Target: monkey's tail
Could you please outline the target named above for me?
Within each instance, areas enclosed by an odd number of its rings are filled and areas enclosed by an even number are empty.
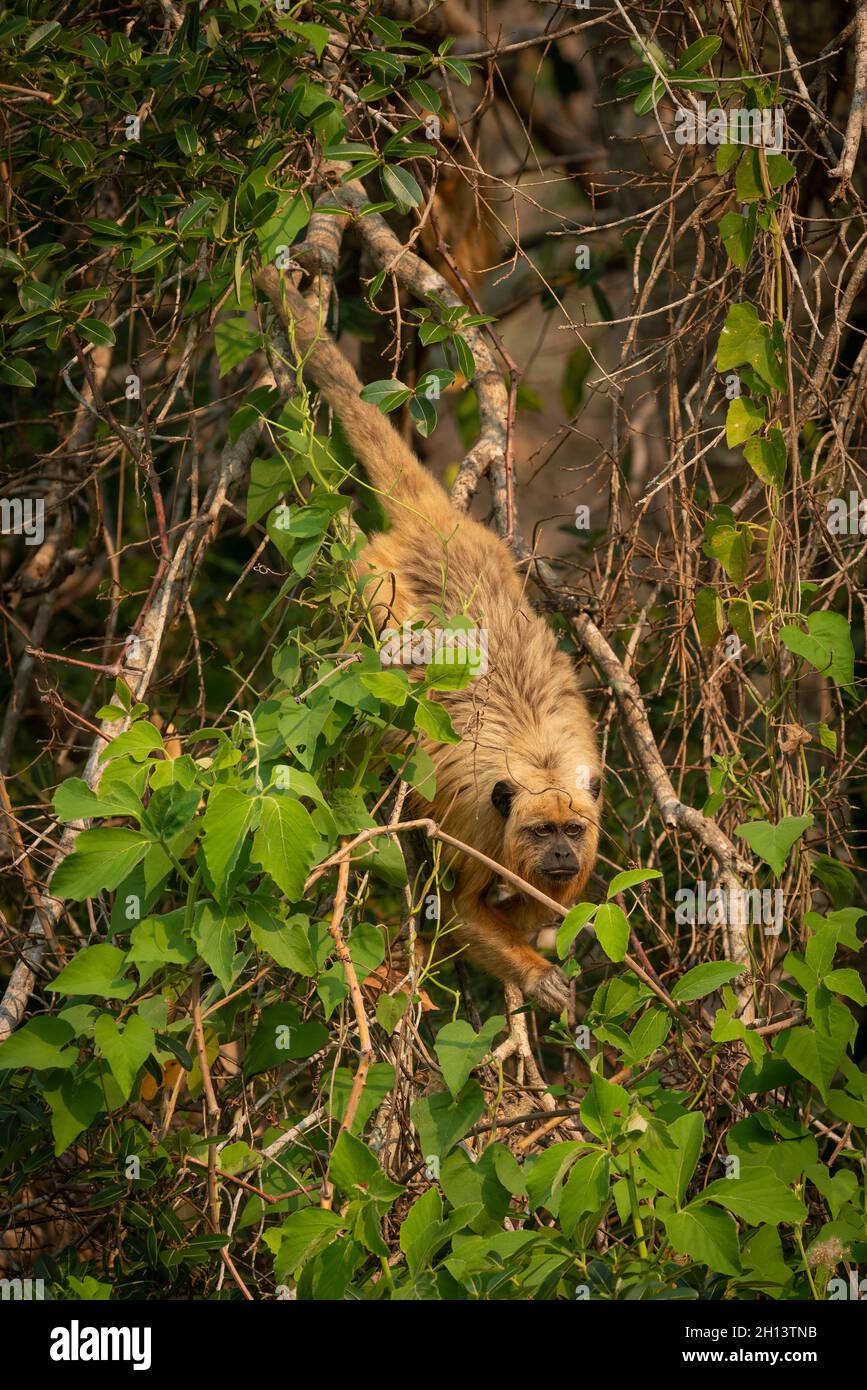
[[[427,472],[378,408],[360,398],[362,383],[352,367],[327,333],[318,314],[272,266],[255,274],[255,283],[264,292],[303,358],[304,371],[311,377],[335,412],[358,460],[362,463],[388,514],[394,518],[397,511],[407,508],[429,521],[435,521],[444,507],[451,510],[446,495],[436,480]]]

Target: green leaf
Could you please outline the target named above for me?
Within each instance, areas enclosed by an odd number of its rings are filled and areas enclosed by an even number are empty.
[[[243,1074],[249,1077],[283,1065],[288,1061],[312,1056],[327,1044],[329,1035],[323,1024],[317,1021],[301,1022],[298,1007],[291,1003],[279,1003],[266,1006],[261,1013],[244,1058]]]
[[[174,128],[175,140],[181,152],[188,156],[194,155],[198,151],[199,139],[196,129],[190,124],[186,122],[181,122]]]
[[[319,842],[319,836],[310,815],[302,804],[286,795],[264,793],[259,824],[254,838],[251,858],[262,866],[291,901],[302,898],[305,881],[312,865]]]
[[[134,721],[125,732],[115,737],[100,754],[99,761],[103,763],[122,756],[129,756],[138,762],[144,761],[151,753],[163,751],[163,742],[159,732],[149,720],[140,719]]]
[[[94,1038],[98,1052],[105,1057],[126,1101],[129,1098],[138,1072],[152,1052],[154,1045],[154,1031],[140,1014],[133,1014],[121,1029],[112,1015],[105,1013],[95,1021]]]
[[[246,905],[251,935],[258,949],[265,952],[278,964],[306,977],[312,977],[316,972],[317,966],[312,954],[308,933],[309,924],[307,918],[297,914],[289,917],[285,922],[268,910],[265,904],[249,899]]]
[[[698,1110],[678,1117],[662,1130],[657,1124],[651,1128],[637,1156],[638,1168],[645,1179],[680,1205],[697,1166],[704,1137],[704,1118]]]
[[[746,965],[728,961],[714,961],[701,964],[691,969],[679,980],[671,991],[671,998],[678,1002],[688,1002],[705,997],[719,989],[722,985],[731,981],[746,969]]]
[[[53,806],[58,819],[63,823],[96,818],[122,815],[143,816],[143,806],[133,789],[121,783],[117,783],[103,795],[96,794],[82,779],[69,778],[57,787],[53,800]]]
[[[259,807],[258,800],[237,788],[217,785],[210,793],[203,821],[202,852],[217,895],[221,896],[227,880],[236,865],[245,840]]]
[[[135,987],[133,983],[122,978],[127,963],[123,951],[108,943],[101,943],[83,948],[45,988],[57,993],[68,995],[95,995],[107,999],[126,1000],[133,992]]]
[[[611,880],[606,892],[606,896],[609,900],[617,894],[642,883],[663,877],[661,871],[652,868],[621,871]]]
[[[367,1146],[347,1131],[342,1131],[338,1137],[329,1162],[329,1177],[340,1191],[354,1196],[353,1188],[360,1186],[366,1187],[376,1175],[381,1172],[377,1158]],[[403,1189],[397,1187],[395,1195]]]
[[[718,35],[703,36],[691,44],[679,57],[675,71],[671,76],[675,77],[688,71],[694,72],[703,67],[715,56],[722,44],[722,40]]]
[[[787,452],[783,434],[779,427],[774,426],[765,438],[751,439],[744,449],[745,457],[755,473],[766,485],[780,489],[784,483],[787,463]]]
[[[139,831],[122,828],[98,828],[83,831],[78,835],[72,852],[60,863],[51,880],[51,892],[58,897],[78,901],[94,896],[103,891],[115,889],[152,848],[153,842]]]
[[[87,341],[97,346],[115,346],[116,338],[112,329],[100,320],[86,317],[79,322],[79,331]]]
[[[572,1168],[563,1189],[559,1205],[559,1221],[564,1234],[567,1238],[571,1237],[582,1214],[599,1212],[608,1197],[610,1178],[610,1159],[608,1153],[594,1152],[579,1158]]]
[[[264,1236],[265,1242],[275,1255],[274,1275],[277,1280],[281,1281],[292,1276],[299,1266],[331,1242],[346,1225],[345,1218],[330,1210],[319,1208],[306,1208],[290,1214],[281,1226],[267,1230]]]
[[[594,1072],[580,1109],[582,1123],[595,1135],[607,1142],[621,1132],[629,1110],[629,1094],[624,1088],[603,1078],[598,1073]]]
[[[380,411],[387,414],[395,410],[407,400],[412,394],[411,390],[398,380],[393,378],[378,380],[365,385],[360,394],[361,399],[378,407]]]
[[[711,647],[719,642],[725,627],[725,611],[719,595],[715,589],[702,588],[695,595],[695,618],[702,646]]]
[[[729,1213],[694,1202],[682,1211],[669,1214],[663,1217],[667,1235],[672,1246],[679,1253],[687,1255],[697,1264],[704,1265],[721,1274],[736,1275],[740,1274],[740,1261],[737,1228]]]
[[[41,1016],[28,1021],[0,1045],[0,1070],[16,1069],[22,1067],[44,1070],[55,1068],[64,1069],[74,1066],[78,1060],[78,1047],[65,1045],[73,1041],[75,1034],[69,1023],[55,1017]]]
[[[854,1020],[848,1010],[841,1006],[840,1016],[832,1015],[831,1026],[827,1032],[821,1032],[815,1027],[794,1027],[783,1032],[776,1041],[775,1052],[792,1068],[815,1085],[824,1099],[842,1061],[855,1028]]]
[[[809,661],[811,665],[834,681],[837,685],[846,688],[852,685],[854,678],[854,649],[849,625],[844,615],[828,611],[810,613],[806,619],[808,633],[793,625],[786,625],[780,631],[780,639],[789,650]]]
[[[505,1017],[495,1016],[486,1021],[478,1034],[465,1020],[456,1020],[441,1028],[436,1038],[435,1049],[443,1074],[452,1096],[457,1097],[462,1090],[473,1069],[481,1063],[491,1050],[494,1037],[505,1026]]]
[[[484,1093],[476,1081],[470,1081],[455,1100],[447,1093],[439,1093],[418,1099],[411,1107],[411,1118],[419,1134],[422,1154],[426,1157],[433,1156],[444,1157],[480,1118],[485,1108]]]
[[[624,1055],[629,1062],[634,1065],[651,1056],[661,1047],[671,1029],[672,1023],[671,1013],[662,1008],[652,1008],[643,1014],[628,1036],[628,1047],[624,1046]]]
[[[769,181],[772,189],[776,190],[782,187],[796,177],[796,168],[784,154],[770,154],[766,156]]]
[[[387,1034],[391,1035],[405,1012],[410,997],[403,991],[399,991],[394,995],[382,994],[378,1000],[376,1007],[376,1017],[379,1024]]]
[[[607,903],[601,905],[597,910],[594,921],[596,936],[607,956],[614,962],[622,961],[627,952],[629,941],[629,923],[622,909],[615,903]]]
[[[418,702],[415,712],[415,724],[432,738],[440,743],[457,744],[461,742],[461,737],[454,727],[449,714],[445,707],[437,701],[426,698]]]
[[[842,968],[829,972],[823,979],[823,984],[834,993],[841,994],[861,1005],[867,1005],[867,991],[861,978],[857,971],[851,968]]]
[[[570,909],[563,920],[557,934],[556,945],[558,956],[562,959],[566,956],[572,943],[597,910],[596,904],[588,903],[581,903]]]
[[[746,841],[754,852],[770,866],[777,878],[781,876],[792,848],[813,823],[813,816],[809,814],[801,817],[784,817],[776,826],[767,821],[756,821],[748,822],[736,828],[735,834]]]
[[[52,1091],[45,1091],[45,1098],[51,1111],[52,1130],[55,1140],[55,1153],[58,1157],[72,1144],[79,1134],[88,1128],[106,1106],[102,1089],[92,1081],[81,1078],[77,1072],[65,1076],[59,1086]]]
[[[738,269],[743,270],[748,263],[754,245],[757,220],[755,207],[753,206],[746,217],[734,211],[724,214],[720,221],[720,234],[731,261]]]
[[[21,389],[31,389],[36,386],[36,372],[29,362],[22,358],[15,357],[3,360],[0,364],[0,378],[12,385]]]
[[[237,905],[222,906],[211,902],[204,902],[197,905],[192,934],[199,953],[223,987],[228,993],[235,978],[235,950],[237,934],[243,929],[246,920],[243,910]]]
[[[385,195],[394,201],[399,211],[406,213],[417,207],[421,206],[423,199],[422,191],[412,174],[406,169],[400,166],[386,166],[381,173],[381,181]]]
[[[754,401],[747,397],[738,397],[731,401],[727,412],[726,429],[726,442],[729,447],[735,447],[742,444],[760,429],[765,423],[764,413]]]
[[[261,337],[258,330],[248,326],[246,316],[221,317],[215,328],[215,344],[221,377],[225,376],[235,367],[246,361],[261,345]]]
[[[750,1165],[742,1166],[739,1177],[719,1179],[704,1188],[698,1200],[718,1203],[751,1224],[760,1224],[764,1222],[798,1224],[806,1220],[807,1210],[804,1204],[770,1168]]]
[[[707,523],[703,545],[704,554],[718,561],[728,576],[738,585],[743,583],[747,573],[752,545],[752,535],[749,524],[732,521],[718,508],[713,518]]]

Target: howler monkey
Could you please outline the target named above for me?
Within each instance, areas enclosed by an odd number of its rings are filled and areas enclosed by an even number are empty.
[[[461,690],[436,692],[462,739],[458,745],[428,740],[424,744],[437,769],[432,815],[443,830],[480,851],[565,906],[575,904],[592,870],[598,847],[601,767],[593,726],[569,655],[559,650],[554,632],[530,607],[506,544],[482,525],[457,511],[379,409],[360,399],[361,382],[303,298],[270,267],[255,277],[303,353],[303,368],[332,407],[389,520],[390,529],[371,538],[358,568],[378,629],[432,619],[438,613],[467,615],[487,635],[487,669]],[[551,912],[524,893],[497,893],[498,877],[483,864],[457,852],[451,864],[455,884],[443,897],[443,921],[459,920],[453,937],[474,961],[551,1011],[559,1012],[568,1001],[564,973],[539,955],[531,942]],[[431,815],[429,803],[418,800],[411,808],[415,815]]]

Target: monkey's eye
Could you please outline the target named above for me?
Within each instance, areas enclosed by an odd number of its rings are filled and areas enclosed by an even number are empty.
[[[586,828],[585,823],[577,822],[567,824],[564,831],[568,838],[578,838],[584,835]]]
[[[532,834],[538,838],[546,838],[552,833],[553,827],[547,824],[541,824],[532,827]]]

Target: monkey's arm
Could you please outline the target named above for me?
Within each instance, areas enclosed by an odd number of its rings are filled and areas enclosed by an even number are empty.
[[[471,899],[459,895],[454,906],[463,921],[448,942],[458,941],[469,958],[501,980],[517,985],[525,995],[558,1014],[569,1004],[568,982],[559,967],[548,962],[531,946],[522,930],[511,922],[505,912],[497,909],[474,895]]]

